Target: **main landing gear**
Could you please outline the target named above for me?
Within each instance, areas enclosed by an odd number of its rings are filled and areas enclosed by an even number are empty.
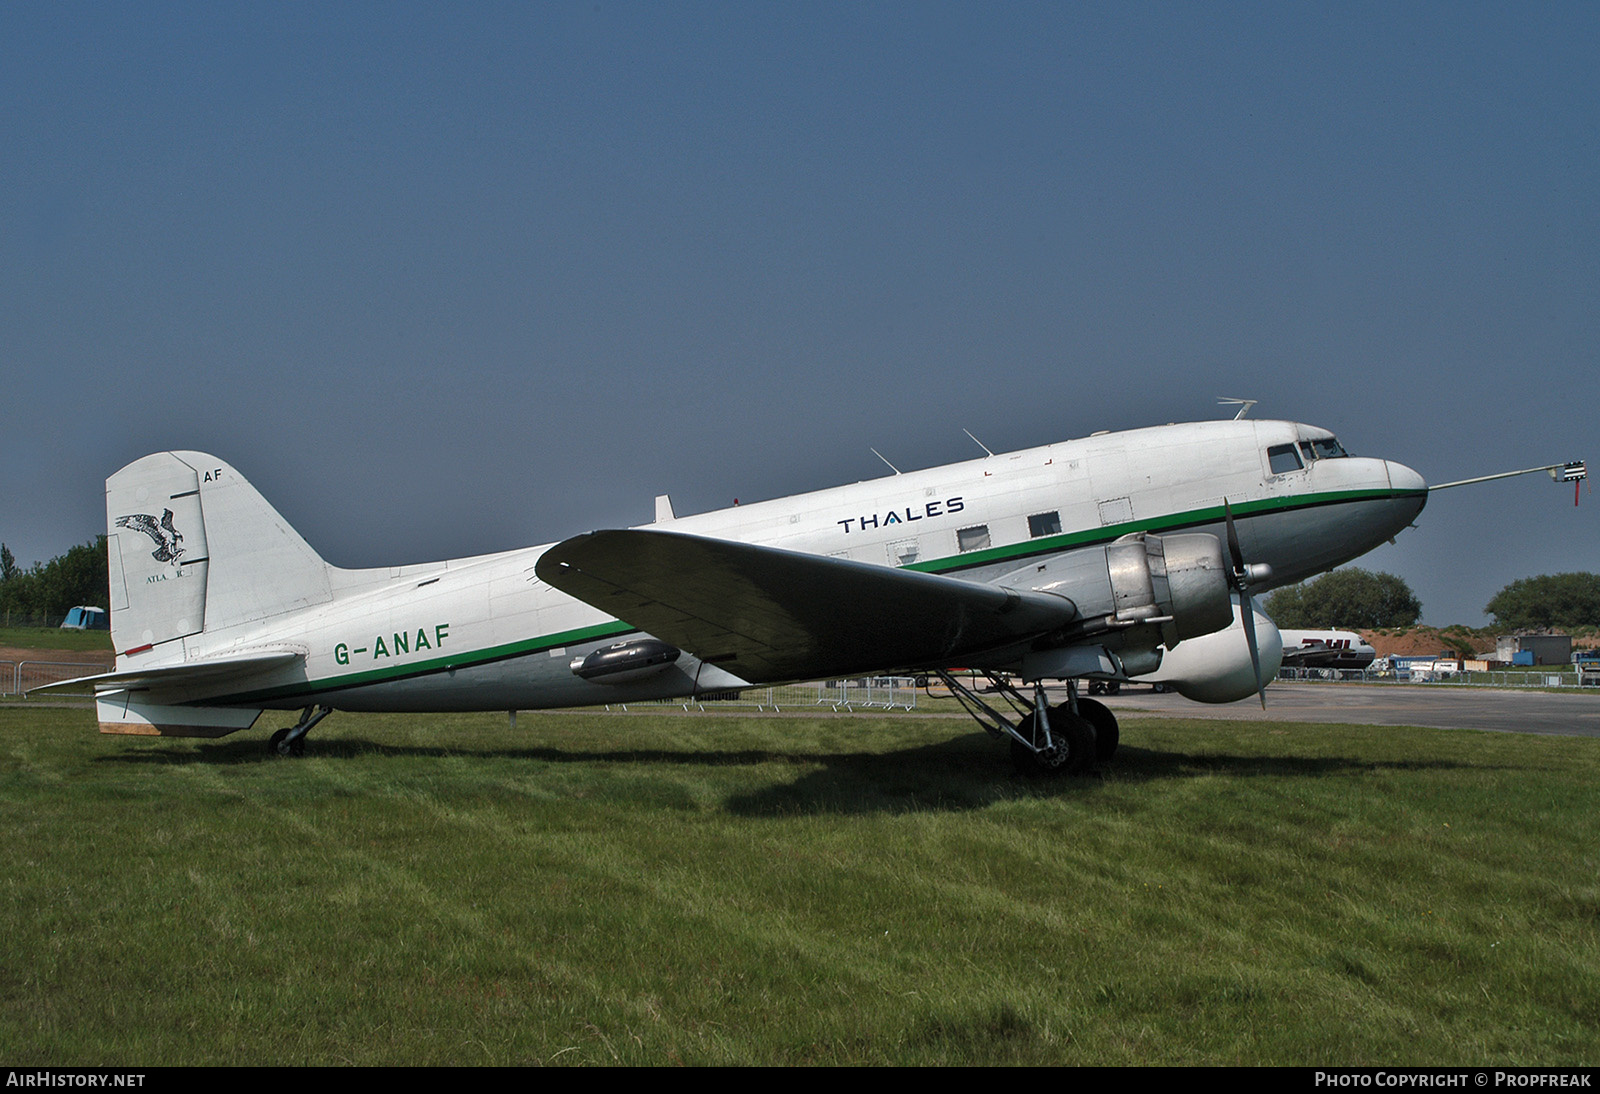
[[[278,730],[270,737],[267,749],[269,754],[298,757],[304,755],[305,745],[305,737],[314,726],[329,714],[333,712],[333,708],[308,706],[301,713],[296,725]]]
[[[1099,701],[1078,697],[1076,681],[1068,681],[1068,699],[1054,706],[1048,705],[1042,683],[1034,682],[1031,700],[1006,678],[989,675],[990,690],[1003,696],[1012,709],[1016,722],[997,711],[946,671],[937,671],[939,677],[980,725],[992,736],[1009,741],[1013,763],[1019,773],[1031,775],[1085,774],[1093,771],[1098,763],[1110,760],[1118,747],[1120,733],[1114,714]]]

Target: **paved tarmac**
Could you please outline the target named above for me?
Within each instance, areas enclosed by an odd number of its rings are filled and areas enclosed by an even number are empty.
[[[1102,700],[1121,718],[1149,716],[1435,727],[1557,735],[1600,736],[1600,688],[1571,693],[1500,690],[1485,688],[1276,682],[1268,688],[1265,713],[1256,699],[1221,705],[1195,703],[1173,693],[1157,694],[1146,688],[1132,688]]]

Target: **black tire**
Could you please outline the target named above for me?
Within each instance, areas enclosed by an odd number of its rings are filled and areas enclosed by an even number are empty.
[[[1079,698],[1078,703],[1078,713],[1094,730],[1096,760],[1100,762],[1109,761],[1115,755],[1120,739],[1119,725],[1113,713],[1101,703],[1093,699]],[[1057,711],[1065,712],[1067,704],[1063,704]]]
[[[272,733],[267,746],[267,751],[269,755],[280,755],[280,745],[288,735],[292,727],[286,727]]]
[[[1091,771],[1096,761],[1095,731],[1088,721],[1058,707],[1050,713],[1050,732],[1053,748],[1046,752],[1036,751],[1015,740],[1011,742],[1012,760],[1018,772],[1027,775],[1078,775]],[[1042,734],[1037,734],[1037,715],[1029,714],[1019,723],[1018,732],[1025,740],[1037,743]]]

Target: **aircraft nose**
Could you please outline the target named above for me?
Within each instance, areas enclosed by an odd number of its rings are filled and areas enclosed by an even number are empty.
[[[1394,461],[1384,460],[1385,466],[1391,487],[1398,491],[1426,491],[1428,487],[1422,476],[1414,470],[1404,465]]]
[[[1412,522],[1426,505],[1429,497],[1427,484],[1419,473],[1407,466],[1393,461],[1385,460],[1385,469],[1392,489],[1395,493],[1387,506],[1401,529]]]

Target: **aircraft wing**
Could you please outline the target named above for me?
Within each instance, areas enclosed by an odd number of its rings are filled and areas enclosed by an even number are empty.
[[[1309,667],[1320,661],[1326,661],[1337,655],[1339,651],[1330,649],[1323,645],[1305,645],[1291,646],[1285,644],[1282,657],[1282,665],[1287,666]]]
[[[1078,611],[1069,599],[1047,593],[1013,590],[903,569],[664,531],[638,529],[599,531],[567,539],[548,550],[537,563],[536,574],[548,584],[755,684],[950,664],[1050,632],[1075,619]]]

